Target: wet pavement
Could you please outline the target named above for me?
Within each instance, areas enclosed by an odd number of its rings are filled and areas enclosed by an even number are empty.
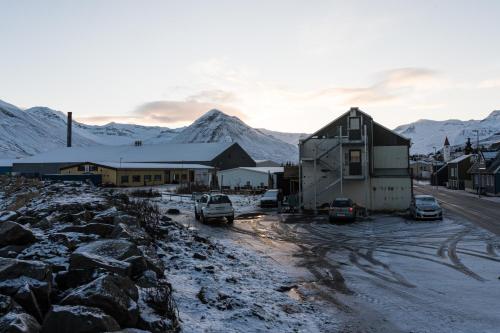
[[[319,303],[330,310],[343,322],[342,332],[499,332],[500,323],[500,237],[452,210],[446,209],[444,221],[415,222],[403,216],[377,215],[350,224],[330,224],[325,216],[277,214],[273,209],[239,215],[232,226],[222,221],[213,221],[205,225],[198,222],[188,213],[181,218],[183,223],[215,238],[231,239],[243,246],[249,247],[286,268],[293,282],[288,291],[291,297]]]

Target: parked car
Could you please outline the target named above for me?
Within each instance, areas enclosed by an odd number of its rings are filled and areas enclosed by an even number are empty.
[[[410,206],[410,214],[415,220],[420,219],[438,219],[442,220],[443,216],[442,209],[437,201],[433,196],[429,195],[417,195],[412,198]]]
[[[330,222],[342,220],[354,221],[356,218],[356,205],[351,199],[347,198],[336,198],[331,204],[329,210],[329,218]]]
[[[217,193],[203,194],[201,198],[195,201],[195,218],[203,223],[207,222],[208,219],[217,218],[226,218],[229,223],[233,223],[234,219],[234,209],[231,201],[228,196],[223,194]]]
[[[262,196],[260,199],[260,207],[277,207],[278,205],[278,196],[279,190],[275,189],[270,189],[272,190],[267,190]]]

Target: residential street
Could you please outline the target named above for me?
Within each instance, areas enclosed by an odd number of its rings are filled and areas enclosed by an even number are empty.
[[[437,188],[430,185],[415,185],[414,188],[415,194],[430,194],[435,196],[444,208],[493,233],[500,236],[500,200],[497,198],[491,198],[485,197],[479,198],[475,195],[464,191],[449,190],[442,187]]]
[[[498,304],[500,297],[500,238],[497,233],[499,224],[494,220],[496,203],[485,201],[478,201],[481,206],[476,206],[475,199],[441,191],[439,199],[444,198],[445,217],[443,221],[414,222],[403,216],[379,215],[351,224],[329,224],[325,216],[278,215],[273,209],[262,211],[255,207],[256,213],[242,213],[231,227],[216,220],[207,225],[194,221],[191,211],[186,210],[182,218],[184,224],[222,241],[231,240],[255,251],[275,262],[278,268],[286,271],[288,275],[284,280],[290,287],[289,296],[318,305],[333,316],[332,321],[322,331],[359,332],[497,332],[499,327]],[[247,212],[249,207],[236,206]],[[424,186],[415,191],[428,191]]]

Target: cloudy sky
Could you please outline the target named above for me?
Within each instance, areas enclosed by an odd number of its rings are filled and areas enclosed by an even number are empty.
[[[491,0],[459,1],[289,1],[149,1],[91,1],[47,1],[0,0],[0,99],[22,107],[41,105],[64,111],[73,111],[76,119],[99,124],[113,121],[175,127],[187,124],[213,107],[239,117],[252,126],[284,131],[312,132],[353,106],[358,106],[384,125],[391,127],[423,118],[438,119],[479,119],[500,108],[500,1]]]

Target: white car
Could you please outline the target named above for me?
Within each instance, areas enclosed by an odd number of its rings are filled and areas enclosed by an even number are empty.
[[[267,190],[262,196],[260,199],[260,207],[264,208],[265,207],[277,207],[278,205],[278,198],[279,190],[275,189],[270,189],[272,190]]]
[[[229,223],[233,223],[234,219],[234,209],[232,205],[231,201],[228,196],[223,194],[217,193],[203,194],[201,198],[195,201],[195,218],[203,223],[212,218],[226,218]]]

